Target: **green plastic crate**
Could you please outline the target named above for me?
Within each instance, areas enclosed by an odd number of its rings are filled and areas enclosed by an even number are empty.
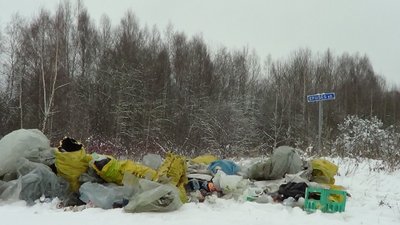
[[[318,209],[324,212],[330,213],[339,212],[344,212],[346,203],[346,191],[319,188],[309,187],[306,190],[305,197],[304,210],[308,212],[314,212]],[[319,199],[315,198],[319,195]]]

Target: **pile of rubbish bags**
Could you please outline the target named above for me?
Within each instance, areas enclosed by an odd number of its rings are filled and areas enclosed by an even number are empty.
[[[339,167],[324,159],[303,160],[297,149],[287,146],[281,146],[275,149],[272,155],[265,160],[244,165],[239,165],[231,160],[218,158],[212,155],[204,155],[191,159],[168,152],[163,159],[160,155],[152,154],[145,155],[140,163],[129,160],[119,160],[110,155],[103,155],[95,153],[87,154],[83,144],[69,137],[62,139],[59,146],[55,148],[50,146],[50,142],[44,134],[35,129],[22,129],[11,132],[0,140],[0,202],[23,200],[32,205],[39,201],[58,199],[61,207],[88,205],[105,209],[122,208],[127,212],[166,212],[176,210],[186,202],[203,202],[216,197],[244,201],[252,201],[260,203],[268,203],[279,202],[293,206],[302,206],[306,189],[309,186],[336,189],[343,189],[335,184],[334,178]]]

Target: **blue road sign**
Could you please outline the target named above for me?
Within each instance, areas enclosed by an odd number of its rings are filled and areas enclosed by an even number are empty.
[[[307,96],[307,101],[310,102],[317,102],[321,101],[334,100],[336,97],[335,93],[331,92],[333,93],[325,93],[310,95]]]
[[[320,95],[319,94],[315,94],[313,95],[308,95],[307,97],[307,101],[310,102],[315,102],[320,101]]]

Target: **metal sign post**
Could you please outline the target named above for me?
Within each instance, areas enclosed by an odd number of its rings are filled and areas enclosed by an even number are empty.
[[[318,149],[321,150],[321,138],[322,134],[323,118],[323,101],[319,101],[319,111],[318,128]]]
[[[323,122],[323,101],[332,100],[333,100],[336,98],[336,94],[334,93],[317,93],[319,94],[309,95],[307,96],[307,100],[309,103],[318,102],[319,104],[318,131],[318,149],[321,150],[321,141]]]

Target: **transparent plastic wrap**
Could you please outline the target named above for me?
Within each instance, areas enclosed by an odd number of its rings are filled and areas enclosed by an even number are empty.
[[[35,200],[36,200],[43,196],[47,198],[51,198],[58,197],[62,199],[66,198],[69,194],[68,189],[68,183],[64,180],[56,176],[51,170],[48,166],[39,163],[31,162],[26,159],[21,159],[17,161],[17,169],[18,179],[7,182],[0,183],[0,199],[9,201],[24,200],[29,204],[33,204]]]
[[[103,184],[87,182],[87,183],[82,184],[79,190],[80,194],[80,198],[83,202],[88,203],[92,203],[95,207],[99,207],[105,209],[109,209],[114,208],[115,204],[123,202],[131,197],[133,193],[133,189],[128,186],[119,186],[113,183],[107,184]]]
[[[162,157],[160,155],[156,154],[151,154],[149,153],[144,156],[142,161],[143,165],[145,165],[155,170],[158,170],[161,165],[163,161]]]
[[[182,205],[179,195],[179,191],[176,187],[169,184],[162,184],[148,180],[140,179],[138,184],[139,186],[139,192],[133,195],[128,204],[123,208],[127,212],[166,212],[173,211],[179,209]]]
[[[296,149],[288,146],[281,146],[276,149],[275,149],[273,154],[271,158],[272,162],[272,167],[271,172],[269,176],[269,179],[278,179],[283,178],[285,174],[295,174],[302,170],[303,166],[303,162],[298,154],[297,155]]]
[[[279,179],[283,178],[285,174],[295,174],[299,172],[303,169],[303,162],[298,154],[294,148],[287,146],[280,146],[274,150],[273,155],[269,159],[258,162],[250,166],[245,173],[245,177],[252,179],[261,180],[272,180]]]
[[[21,129],[12,132],[3,137],[0,141],[0,177],[8,173],[15,172],[18,160],[22,158],[30,159],[30,161],[42,163],[46,165],[50,165],[54,163],[54,149],[50,147],[50,143],[46,136],[40,131],[36,129]]]

